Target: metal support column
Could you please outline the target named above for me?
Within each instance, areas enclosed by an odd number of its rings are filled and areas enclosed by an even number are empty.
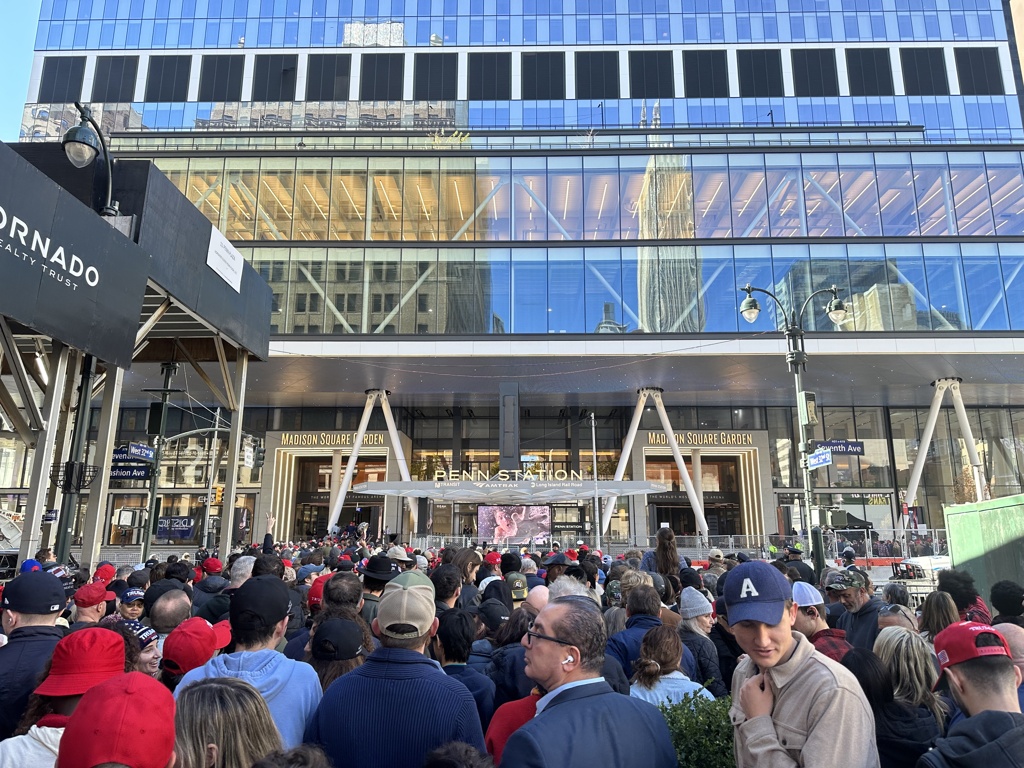
[[[595,541],[595,549],[600,550],[602,530],[601,522],[599,518],[600,514],[598,483],[599,478],[598,471],[596,439],[596,416],[593,410],[590,414],[590,421],[592,445],[592,465],[594,486],[593,510],[591,519],[593,528],[592,534]]]
[[[986,486],[982,465],[962,397],[960,386],[961,380],[955,378],[949,387],[961,432],[972,469],[976,493],[976,501],[983,501],[986,497]]]
[[[236,410],[232,412],[226,459],[226,480],[224,490],[224,502],[221,509],[220,554],[226,557],[231,550],[235,527],[235,507],[239,460],[248,366],[248,353],[243,350],[236,350],[236,357],[233,386],[228,395]]]
[[[65,471],[64,494],[60,509],[55,556],[58,562],[62,563],[67,561],[77,515],[79,498],[81,489],[80,484],[83,479],[84,465],[83,459],[89,428],[92,382],[95,372],[96,360],[90,353],[83,356],[74,425],[70,442],[70,458],[64,466]]]
[[[905,502],[909,507],[915,506],[917,493],[919,485],[926,461],[934,431],[945,392],[956,379],[940,379],[932,383],[935,390],[926,423],[919,444],[917,456],[915,460],[907,487]]]
[[[45,501],[53,459],[60,405],[63,397],[70,348],[54,341],[49,370],[49,386],[45,394],[41,410],[43,426],[36,441],[29,481],[29,492],[26,504],[21,547],[19,553],[19,561],[33,557],[41,542],[41,525]]]
[[[637,402],[631,422],[624,439],[619,461],[617,465],[613,480],[617,483],[622,481],[627,467],[630,461],[630,456],[642,416],[644,406],[650,394],[653,390],[645,388],[638,390]],[[606,501],[604,510],[601,518],[599,530],[603,533],[607,530],[618,496],[609,496]]]
[[[97,560],[101,546],[109,530],[108,494],[112,452],[116,445],[116,435],[124,371],[114,366],[105,377],[94,459],[94,463],[99,467],[98,474],[90,490],[83,532],[80,564],[84,567],[91,569]]]
[[[330,534],[337,525],[354,474],[359,452],[377,397],[377,390],[366,390],[366,400],[360,422],[354,437],[352,449],[338,493],[338,496],[332,508],[327,528]]]
[[[669,420],[662,401],[661,390],[655,390],[652,394],[660,420],[687,495],[694,513],[698,536],[706,541],[708,534],[708,528],[701,499],[697,495],[675,438],[674,430]]]
[[[155,532],[155,525],[157,510],[157,499],[162,459],[165,427],[166,423],[170,390],[170,382],[178,367],[177,363],[162,363],[161,370],[164,376],[162,389],[160,390],[161,408],[157,434],[154,438],[155,453],[149,491],[148,510],[142,525],[140,562],[147,562],[149,555],[149,551]]]
[[[215,412],[214,425],[215,429],[212,433],[208,450],[207,488],[206,499],[203,510],[202,524],[199,528],[200,536],[200,548],[207,548],[211,546],[210,540],[211,508],[220,465],[220,434],[219,430],[221,419],[221,407],[218,407]]]
[[[388,399],[388,391],[379,389],[378,395],[386,424],[392,444],[392,449],[399,468],[401,479],[406,482],[411,482],[411,477],[391,408]],[[415,531],[418,524],[418,514],[419,498],[410,497],[406,499],[413,522],[410,531]]]

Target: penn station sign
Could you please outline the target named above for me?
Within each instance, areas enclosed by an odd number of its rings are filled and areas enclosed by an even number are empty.
[[[681,448],[753,447],[755,443],[754,432],[713,431],[688,431],[674,434],[676,444]],[[648,446],[665,446],[669,445],[667,436],[661,432],[648,432]]]

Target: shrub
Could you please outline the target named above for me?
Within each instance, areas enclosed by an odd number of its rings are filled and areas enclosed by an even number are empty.
[[[733,751],[733,728],[729,716],[731,701],[729,697],[711,700],[699,695],[685,695],[680,702],[669,707],[660,706],[672,737],[680,768],[736,768]]]

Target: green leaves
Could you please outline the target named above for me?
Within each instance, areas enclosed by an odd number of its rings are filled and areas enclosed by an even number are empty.
[[[713,700],[697,695],[687,694],[680,702],[669,707],[660,706],[670,731],[680,768],[736,768],[733,750],[733,728],[729,716],[731,701],[729,697]]]

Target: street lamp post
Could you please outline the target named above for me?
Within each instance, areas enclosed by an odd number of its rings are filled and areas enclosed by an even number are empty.
[[[769,296],[777,305],[785,320],[785,336],[787,340],[787,362],[793,374],[799,414],[800,438],[799,449],[804,491],[804,512],[810,525],[810,512],[813,501],[812,477],[808,457],[811,451],[810,440],[810,427],[817,422],[813,394],[803,389],[803,374],[806,369],[807,355],[804,348],[804,330],[802,326],[804,312],[816,296],[828,293],[833,297],[824,308],[829,319],[837,325],[845,321],[848,311],[846,305],[838,296],[838,289],[835,285],[810,293],[798,313],[789,313],[776,295],[765,289],[752,287],[749,283],[741,289],[747,294],[740,307],[740,314],[749,323],[755,322],[760,312],[759,302],[751,295],[756,292]],[[815,550],[811,553],[818,571],[824,564],[824,553]]]
[[[99,212],[106,217],[119,216],[117,203],[112,200],[112,159],[101,130],[92,115],[90,108],[75,101],[75,106],[80,114],[81,120],[79,125],[71,127],[62,138],[62,146],[69,161],[77,168],[81,169],[89,167],[96,160],[97,156],[102,153],[106,168],[106,189],[104,203]]]

